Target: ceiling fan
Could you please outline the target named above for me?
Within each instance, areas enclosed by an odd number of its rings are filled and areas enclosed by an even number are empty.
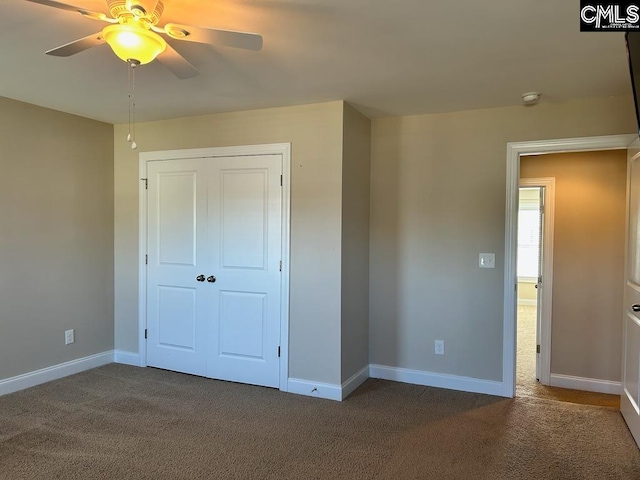
[[[110,23],[101,31],[45,52],[49,55],[67,57],[104,43],[108,43],[116,55],[127,63],[137,65],[149,63],[155,59],[169,68],[178,78],[185,79],[198,75],[198,71],[160,35],[165,35],[172,40],[176,40],[227,46],[257,51],[261,49],[263,44],[262,36],[257,34],[169,23],[159,26],[160,19],[164,10],[163,0],[106,0],[110,15],[93,11],[52,0],[26,0],[33,3],[77,13],[90,19]]]

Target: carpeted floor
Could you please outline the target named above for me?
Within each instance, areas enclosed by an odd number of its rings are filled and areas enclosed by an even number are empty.
[[[8,480],[69,479],[442,479],[534,480],[551,479],[640,479],[640,453],[617,410],[532,398],[507,399],[370,379],[343,403],[282,393],[275,390],[217,381],[169,372],[113,364],[0,398],[0,478]]]
[[[586,405],[602,406],[620,409],[620,396],[546,386],[539,383],[536,379],[536,306],[518,306],[517,315],[518,330],[517,337],[516,396],[521,397],[543,398]]]

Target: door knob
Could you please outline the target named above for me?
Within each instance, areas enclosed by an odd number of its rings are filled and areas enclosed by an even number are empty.
[[[215,283],[216,281],[216,277],[212,275],[208,277],[207,278],[207,282],[211,283]]]
[[[632,310],[632,311],[636,312],[640,312],[640,304],[635,304],[631,306]]]
[[[201,274],[202,275],[197,276],[196,279],[199,282],[204,282],[205,280],[205,276]]]

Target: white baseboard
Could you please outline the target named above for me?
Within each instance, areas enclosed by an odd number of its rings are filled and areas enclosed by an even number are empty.
[[[0,381],[0,396],[15,392],[51,381],[55,380],[87,370],[99,367],[113,362],[114,355],[114,351],[109,351],[67,362],[24,374],[6,379]]]
[[[369,374],[370,366],[366,364],[361,370],[356,373],[342,384],[341,389],[342,391],[341,400],[344,400],[346,398],[369,378]]]
[[[376,378],[414,384],[454,390],[493,395],[500,396],[504,396],[503,387],[503,382],[478,379],[466,377],[422,371],[402,368],[371,364],[369,374],[370,378]]]
[[[519,306],[532,306],[536,307],[537,305],[537,300],[533,299],[519,299],[518,298],[517,303]]]
[[[116,363],[134,366],[141,366],[140,361],[140,355],[137,353],[115,350],[114,353],[114,362]]]
[[[342,387],[338,385],[310,381],[301,379],[289,378],[287,391],[291,393],[339,401],[342,401]]]
[[[587,378],[571,376],[559,374],[551,374],[549,385],[551,386],[585,391],[610,394],[617,395],[621,394],[622,390],[621,383],[611,381]]]

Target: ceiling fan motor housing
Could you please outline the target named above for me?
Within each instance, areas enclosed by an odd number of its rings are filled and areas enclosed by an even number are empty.
[[[112,17],[119,19],[133,16],[137,18],[144,18],[152,25],[157,25],[164,10],[164,5],[162,0],[107,0],[109,11]]]

